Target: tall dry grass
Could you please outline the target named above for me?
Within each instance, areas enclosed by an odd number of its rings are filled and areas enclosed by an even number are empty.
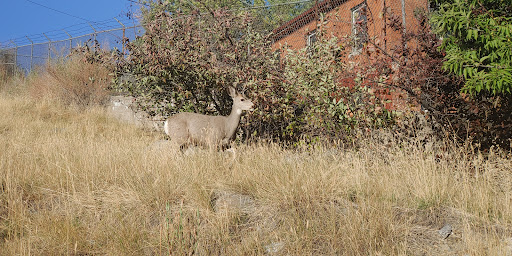
[[[51,98],[67,105],[82,107],[105,104],[108,100],[109,92],[107,89],[109,85],[111,77],[107,68],[100,65],[87,62],[81,55],[74,55],[64,59],[57,59],[47,63],[32,74],[28,76],[26,81],[29,95],[34,99]]]
[[[4,65],[0,65],[0,92],[5,95],[14,94],[18,94],[20,90],[24,89],[24,77],[20,70],[12,70],[8,68]]]
[[[191,154],[180,154],[160,140],[160,134],[140,130],[133,126],[121,123],[107,115],[101,105],[107,74],[99,68],[74,60],[68,64],[58,63],[49,67],[48,72],[5,80],[0,85],[0,255],[341,255],[504,255],[512,253],[512,162],[509,155],[498,151],[474,155],[469,148],[458,148],[448,142],[439,147],[426,146],[415,139],[408,142],[390,140],[385,143],[369,139],[360,148],[343,150],[326,147],[302,148],[292,151],[272,144],[239,145],[235,156],[225,153],[196,150]],[[449,223],[455,233],[443,240],[436,231]]]
[[[471,155],[463,148],[452,148],[443,152],[426,151],[420,143],[369,143],[358,149],[339,150],[325,147],[286,150],[275,145],[259,144],[238,146],[235,159],[230,154],[198,150],[188,155],[177,153],[158,141],[161,135],[142,131],[132,126],[120,123],[105,114],[101,107],[92,107],[80,110],[51,99],[37,100],[25,97],[10,97],[0,96],[0,255],[233,255],[504,255],[511,252],[512,204],[512,162],[509,155],[495,152]],[[454,234],[446,239],[439,238],[437,230],[446,224],[453,225]]]

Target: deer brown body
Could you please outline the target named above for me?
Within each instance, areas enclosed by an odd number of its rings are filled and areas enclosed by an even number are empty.
[[[231,112],[229,116],[211,116],[194,113],[182,112],[170,117],[165,121],[164,128],[165,133],[170,137],[171,141],[175,142],[182,148],[189,144],[200,144],[212,147],[222,147],[228,144],[235,133],[239,123],[241,114],[243,110],[251,110],[254,104],[242,94],[238,93],[233,87],[229,87],[229,94],[233,100],[233,104]]]

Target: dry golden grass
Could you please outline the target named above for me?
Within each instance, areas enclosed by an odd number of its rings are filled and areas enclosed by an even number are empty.
[[[161,135],[142,131],[109,118],[100,107],[78,110],[51,100],[35,100],[25,97],[1,97],[0,102],[0,255],[180,255],[184,254],[217,255],[502,255],[509,253],[512,222],[512,162],[509,157],[494,153],[472,156],[455,147],[445,154],[429,152],[417,145],[393,143],[384,145],[370,143],[358,150],[337,150],[326,148],[286,150],[274,145],[239,146],[234,161],[230,154],[199,150],[187,156],[168,149],[164,143],[156,143]],[[447,223],[453,225],[454,233],[444,241],[436,232]]]
[[[23,75],[20,70],[8,70],[4,65],[0,65],[0,92],[3,94],[12,94],[15,92],[19,92],[25,84]]]
[[[327,147],[306,148],[290,150],[267,144],[239,145],[234,159],[232,154],[199,150],[187,155],[179,153],[161,141],[162,135],[140,130],[133,126],[121,123],[108,116],[100,105],[105,96],[106,73],[99,68],[78,62],[48,66],[49,73],[33,74],[27,78],[15,77],[0,81],[0,255],[332,255],[512,255],[512,160],[505,153],[469,154],[466,148],[457,148],[448,143],[439,148],[429,148],[414,140],[408,143],[394,141],[383,143],[367,140],[361,148],[341,150]],[[455,233],[443,240],[436,231],[450,223]]]
[[[104,104],[108,100],[109,92],[106,90],[110,82],[109,70],[103,66],[89,63],[78,55],[63,59],[58,59],[48,63],[37,72],[35,72],[28,77],[26,81],[29,95],[34,98],[38,99],[45,98],[53,98],[65,104],[70,104],[81,107]]]

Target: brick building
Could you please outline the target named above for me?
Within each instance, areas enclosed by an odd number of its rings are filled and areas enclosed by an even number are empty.
[[[273,49],[278,50],[284,47],[298,50],[314,44],[316,40],[316,30],[322,13],[326,22],[325,29],[328,35],[339,37],[347,52],[345,62],[363,62],[368,60],[362,57],[362,50],[370,38],[375,46],[385,50],[391,49],[395,45],[401,43],[402,32],[393,30],[385,21],[391,14],[399,17],[406,30],[413,31],[418,27],[418,23],[414,16],[417,11],[428,10],[428,0],[318,0],[314,6],[281,26],[273,30]],[[389,108],[401,108],[399,101],[403,95],[399,92],[386,92],[384,97],[393,101]],[[344,81],[345,84],[351,84],[351,81]]]

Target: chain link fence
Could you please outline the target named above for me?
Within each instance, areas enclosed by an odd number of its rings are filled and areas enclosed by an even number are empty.
[[[36,67],[44,65],[48,60],[67,56],[75,46],[97,41],[102,48],[111,49],[117,48],[126,55],[125,43],[129,40],[132,40],[144,33],[143,27],[139,24],[135,24],[133,19],[129,19],[132,25],[125,25],[126,20],[113,19],[112,21],[92,23],[85,23],[69,27],[64,29],[52,31],[38,35],[27,36],[0,43],[0,68],[10,75],[20,71],[28,73]],[[72,34],[80,34],[75,36]]]
[[[127,54],[124,44],[144,34],[144,28],[132,17],[126,17],[122,20],[120,17],[100,22],[83,23],[56,30],[34,35],[26,36],[7,41],[0,42],[0,68],[9,73],[21,72],[28,73],[36,67],[44,65],[49,59],[65,57],[70,53],[72,48],[93,41],[97,41],[102,48],[107,49],[117,48],[125,54]],[[248,11],[254,14],[265,18],[268,21],[261,25],[265,33],[271,33],[272,29],[279,26],[279,24],[291,19],[321,0],[297,0],[272,4],[268,4],[261,6],[255,6],[254,2],[248,1],[246,7],[233,9],[232,11]]]

